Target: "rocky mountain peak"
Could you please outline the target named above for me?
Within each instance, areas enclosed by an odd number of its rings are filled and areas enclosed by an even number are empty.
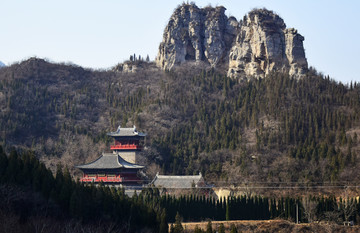
[[[187,61],[204,62],[209,64],[215,66],[227,59],[229,50],[236,35],[238,30],[238,22],[234,17],[228,18],[225,14],[225,8],[221,6],[217,7],[211,7],[199,8],[194,4],[183,4],[176,9],[170,19],[164,31],[163,40],[160,45],[158,55],[156,61],[157,65],[166,70],[172,69],[174,65],[178,65]]]
[[[272,11],[265,9],[255,9],[251,11],[239,22],[233,17],[226,17],[225,12],[226,8],[222,6],[200,8],[193,4],[183,4],[176,9],[170,19],[164,31],[163,40],[159,47],[158,55],[156,59],[156,65],[165,70],[170,70],[175,66],[187,62],[202,62],[213,67],[225,69],[229,77],[238,78],[250,76],[263,77],[273,71],[283,71],[295,76],[300,76],[306,72],[307,68],[307,62],[303,46],[304,37],[299,34],[294,28],[287,29],[283,19]]]
[[[287,29],[283,19],[271,11],[264,9],[255,9],[246,15],[241,25],[240,31],[236,38],[234,46],[230,49],[228,77],[239,77],[250,76],[263,77],[273,71],[280,71],[289,72],[290,75],[301,76],[307,69],[307,63],[303,46],[303,42],[304,38],[294,29]]]
[[[253,24],[258,25],[263,28],[269,30],[273,29],[275,30],[279,29],[279,28],[283,30],[286,28],[286,24],[284,23],[283,19],[273,12],[273,11],[264,8],[260,9],[254,9],[248,13],[248,15],[244,17],[244,23],[248,25]]]

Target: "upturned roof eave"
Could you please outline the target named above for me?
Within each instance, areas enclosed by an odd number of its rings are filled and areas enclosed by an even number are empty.
[[[88,169],[92,170],[101,169],[119,169],[123,168],[130,169],[141,169],[145,167],[137,164],[133,164],[126,161],[118,154],[105,154],[103,153],[100,157],[92,162],[86,164],[73,166],[80,169]],[[114,161],[110,161],[110,165],[108,160],[103,162],[105,164],[99,164],[103,159],[104,161],[104,156],[111,156]]]
[[[118,131],[107,133],[108,136],[116,137],[116,136],[133,137],[139,136],[141,137],[145,137],[146,135],[145,133],[139,132],[137,131],[135,126],[132,128],[121,128],[121,126],[119,126],[117,130]]]

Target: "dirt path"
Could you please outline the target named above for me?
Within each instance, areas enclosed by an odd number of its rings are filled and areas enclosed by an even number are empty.
[[[280,232],[316,232],[320,233],[335,232],[360,232],[360,226],[348,227],[332,224],[333,225],[325,224],[296,224],[292,222],[285,220],[235,220],[231,221],[212,221],[212,229],[217,230],[222,222],[225,228],[225,232],[230,232],[230,228],[233,223],[237,228],[238,232],[244,232],[242,233],[251,232],[267,232],[271,233]],[[208,222],[187,222],[182,224],[185,232],[193,232],[196,226],[206,231],[206,229]]]

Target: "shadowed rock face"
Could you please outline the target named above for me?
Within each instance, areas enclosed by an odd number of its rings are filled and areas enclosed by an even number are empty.
[[[178,65],[186,61],[203,61],[214,67],[218,64],[227,60],[228,54],[236,35],[238,31],[238,21],[233,17],[228,18],[224,13],[225,7],[218,7],[214,8],[210,7],[200,9],[195,4],[184,4],[175,10],[166,27],[163,36],[163,40],[160,45],[158,55],[156,61],[157,65],[166,70],[172,69],[174,65]]]
[[[300,76],[306,72],[307,68],[307,63],[303,46],[303,42],[304,38],[294,29],[286,29],[286,25],[282,19],[271,11],[264,9],[258,9],[250,12],[245,16],[243,21],[238,22],[235,17],[226,17],[224,7],[211,8],[213,7],[199,8],[193,4],[183,4],[174,11],[164,32],[163,40],[160,44],[156,64],[165,70],[170,70],[176,65],[189,61],[198,62],[202,61],[214,67],[226,67],[228,76],[235,78],[250,76],[263,77],[273,71],[283,71],[295,76]]]

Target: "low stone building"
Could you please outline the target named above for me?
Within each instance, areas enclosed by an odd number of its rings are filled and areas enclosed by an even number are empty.
[[[163,175],[159,175],[159,173],[157,173],[150,185],[154,185],[156,187],[160,189],[187,189],[204,187],[206,186],[203,178],[201,173],[198,174],[200,175],[187,175],[181,176]]]

